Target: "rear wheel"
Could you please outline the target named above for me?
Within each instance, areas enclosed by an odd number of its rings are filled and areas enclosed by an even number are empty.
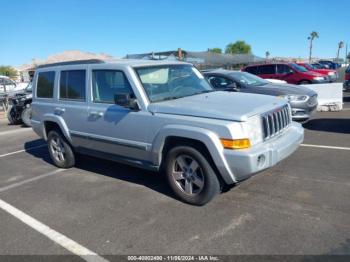
[[[48,147],[50,156],[55,165],[60,168],[69,168],[74,166],[75,162],[75,156],[72,148],[65,138],[60,132],[56,130],[53,130],[49,132],[48,137]]]
[[[198,151],[194,148],[185,146],[178,146],[170,150],[166,156],[165,165],[165,170],[168,182],[175,194],[183,201],[195,205],[203,205],[207,203],[217,195],[220,191],[220,184],[218,179],[207,159]]]
[[[22,110],[21,117],[22,121],[25,126],[30,127],[31,127],[31,122],[32,108],[30,104],[27,104],[23,111]]]

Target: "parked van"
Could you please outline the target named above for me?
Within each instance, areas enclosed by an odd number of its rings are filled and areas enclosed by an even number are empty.
[[[325,83],[329,82],[328,77],[315,72],[308,71],[307,69],[294,63],[274,63],[270,64],[266,64],[252,65],[246,67],[241,71],[245,71],[257,75],[262,78],[269,79],[276,79],[283,80],[291,84],[310,84]]]

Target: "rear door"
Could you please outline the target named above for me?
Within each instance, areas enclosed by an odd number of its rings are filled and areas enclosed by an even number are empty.
[[[54,109],[54,114],[62,117],[70,133],[74,147],[85,147],[88,143],[88,139],[84,136],[75,135],[77,134],[83,134],[85,130],[85,125],[87,118],[88,109],[87,96],[87,83],[88,77],[87,70],[87,66],[75,66],[66,70],[59,71],[59,76],[57,96],[57,102]]]
[[[258,68],[258,76],[265,79],[278,79],[277,75],[276,74],[276,66],[275,64],[272,64],[268,65],[260,65]]]

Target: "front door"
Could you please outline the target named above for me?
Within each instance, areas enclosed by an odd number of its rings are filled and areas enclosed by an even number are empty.
[[[147,125],[148,112],[140,111],[135,111],[114,103],[114,94],[128,94],[131,98],[135,97],[130,84],[124,72],[120,70],[113,70],[97,69],[91,71],[92,92],[91,102],[88,109],[88,117],[86,122],[89,139],[89,148],[104,153],[108,153],[138,160],[150,160],[150,154],[149,156],[150,145],[146,143],[147,134],[146,130],[148,130]]]

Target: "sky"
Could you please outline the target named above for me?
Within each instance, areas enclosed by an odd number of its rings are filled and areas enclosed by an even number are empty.
[[[346,0],[331,1],[323,0],[252,0],[248,1],[218,0],[102,0],[0,0],[1,19],[0,26],[0,65],[19,65],[30,62],[34,58],[43,59],[50,55],[67,50],[78,50],[97,53],[105,53],[118,57],[122,57],[129,54],[181,49],[195,51],[203,51],[215,47],[225,48],[228,43],[243,40],[250,44],[254,54],[264,57],[267,50],[272,56],[308,57],[308,42],[307,38],[311,31],[317,31],[320,37],[314,41],[314,57],[336,57],[337,43],[343,41],[350,44],[350,17],[347,12],[350,8],[350,1]],[[341,52],[341,56],[345,57],[345,47]]]

